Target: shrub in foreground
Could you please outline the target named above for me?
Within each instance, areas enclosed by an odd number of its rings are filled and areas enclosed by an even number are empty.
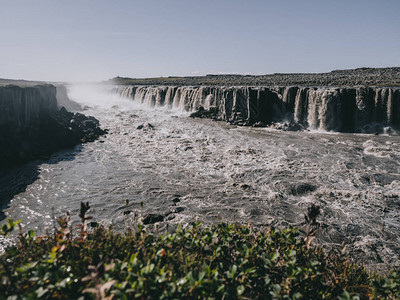
[[[327,253],[318,247],[312,248],[306,239],[300,237],[297,229],[292,228],[280,230],[270,229],[261,231],[251,227],[234,224],[220,223],[206,227],[197,222],[184,227],[179,226],[173,233],[156,234],[149,232],[140,224],[122,234],[100,226],[91,231],[86,230],[85,215],[83,211],[81,228],[76,235],[72,235],[68,219],[59,218],[59,227],[55,234],[35,238],[32,230],[25,234],[20,233],[18,245],[10,247],[0,256],[0,299],[179,299],[333,299],[394,298],[399,297],[399,277],[395,272],[387,277],[372,276],[365,270],[339,254]],[[17,224],[11,221],[3,227],[3,233],[9,232]]]

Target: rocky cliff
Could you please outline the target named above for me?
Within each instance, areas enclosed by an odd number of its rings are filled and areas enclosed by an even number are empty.
[[[52,85],[20,86],[13,85],[8,85],[0,87],[0,126],[14,126],[20,129],[24,129],[33,126],[37,125],[40,120],[40,116],[43,114],[49,114],[58,110],[56,95],[56,87]]]
[[[195,111],[201,107],[206,111],[213,107],[214,116],[218,119],[241,125],[279,125],[282,129],[297,130],[301,128],[345,132],[357,132],[378,133],[383,131],[386,126],[388,130],[400,127],[400,88],[363,87],[298,87],[294,86],[284,87],[229,87],[195,86],[116,86],[111,88],[111,92],[149,106],[175,108],[187,111]]]
[[[212,86],[292,86],[312,87],[331,86],[355,86],[360,85],[386,87],[400,87],[400,67],[389,67],[387,68],[362,68],[342,70],[336,70],[325,73],[280,73],[260,75],[221,74],[212,74],[204,76],[198,76],[180,77],[174,76],[154,78],[129,78],[117,77],[107,82],[118,85],[188,85],[195,86],[199,85]]]
[[[0,167],[4,167],[13,165],[45,155],[49,155],[60,149],[73,146],[81,142],[89,141],[93,140],[105,132],[99,128],[99,123],[94,117],[87,117],[78,113],[74,114],[69,112],[64,108],[59,109],[59,104],[57,100],[57,88],[62,92],[65,91],[50,84],[30,85],[6,85],[0,86]],[[63,99],[67,103],[67,99]]]

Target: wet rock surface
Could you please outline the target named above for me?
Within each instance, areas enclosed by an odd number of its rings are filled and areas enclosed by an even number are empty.
[[[144,216],[143,220],[143,224],[147,225],[149,224],[153,224],[157,222],[160,222],[164,220],[164,215],[158,214],[148,214]]]
[[[190,114],[190,117],[195,118],[207,118],[216,120],[220,120],[217,107],[209,107],[211,108],[207,110],[202,106],[200,106],[196,111]]]

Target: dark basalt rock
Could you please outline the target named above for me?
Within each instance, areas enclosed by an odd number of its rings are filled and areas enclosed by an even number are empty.
[[[179,213],[184,211],[186,209],[183,207],[176,207],[173,212],[175,213]]]
[[[79,110],[80,106],[70,101],[67,96],[65,87],[48,84],[26,83],[19,85],[0,85],[0,169],[14,166],[32,160],[49,156],[60,150],[73,147],[78,144],[95,140],[107,132],[99,127],[99,122],[96,118],[86,116],[80,113],[73,113],[66,110],[64,106]]]
[[[272,123],[270,126],[275,129],[285,131],[304,131],[305,129],[301,124],[297,123],[292,121],[293,122],[277,123]]]
[[[178,197],[176,197],[172,199],[172,202],[175,204],[180,202],[182,200]]]
[[[21,128],[12,123],[7,123],[0,126],[0,167],[6,167],[15,165],[39,158],[48,156],[62,149],[69,148],[81,143],[91,142],[107,132],[99,127],[99,121],[93,117],[89,117],[79,113],[75,113],[68,112],[64,107],[57,111],[41,113],[36,123],[28,127]]]
[[[219,112],[218,107],[211,107],[209,108],[211,109],[207,110],[202,106],[200,106],[197,110],[197,111],[191,114],[190,115],[191,118],[207,118],[216,120],[220,119],[218,117]]]
[[[153,224],[157,222],[162,222],[164,220],[164,216],[160,214],[147,214],[144,218],[143,220],[143,224],[147,225],[149,224]]]
[[[154,130],[154,126],[152,124],[148,123],[145,123],[138,125],[136,129],[141,130]]]

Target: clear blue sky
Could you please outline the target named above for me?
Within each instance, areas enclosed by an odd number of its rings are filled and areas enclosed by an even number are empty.
[[[279,0],[271,1],[241,0],[201,0],[118,1],[92,0],[67,1],[59,0],[0,0],[0,78],[65,81],[91,81],[104,80],[117,76],[137,77],[201,75],[215,73],[265,74],[279,72],[324,72],[342,68],[400,66],[400,0]]]

